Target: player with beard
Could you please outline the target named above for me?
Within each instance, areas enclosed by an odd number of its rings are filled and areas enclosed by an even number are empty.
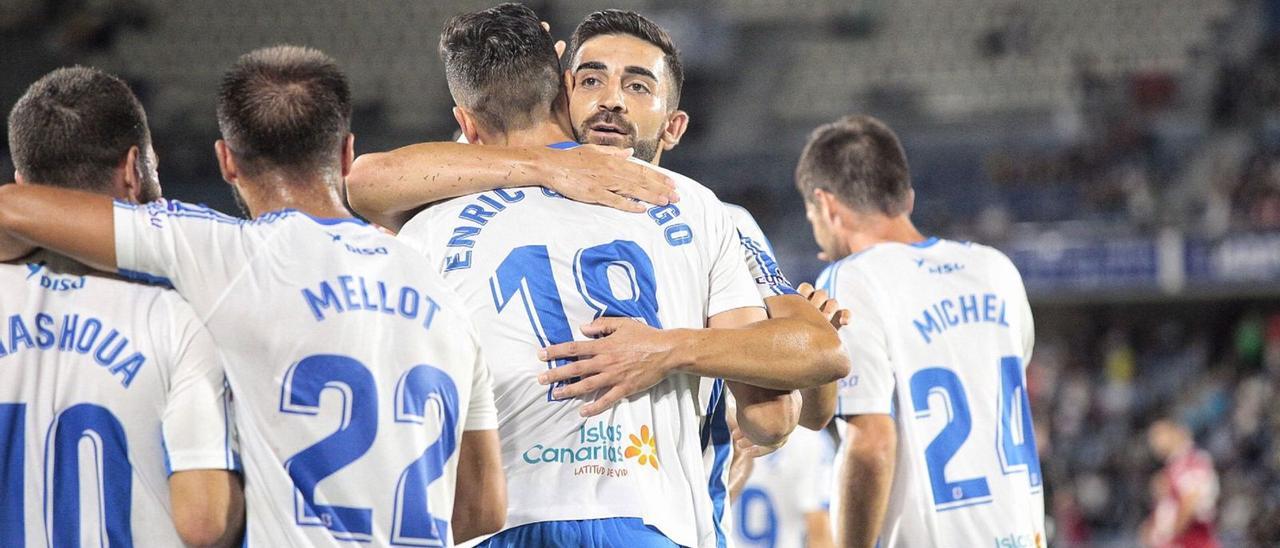
[[[57,253],[43,250],[0,266],[0,315],[6,323],[0,341],[0,546],[129,545],[133,544],[227,546],[239,540],[244,509],[235,456],[224,375],[212,339],[194,310],[172,290],[128,282],[90,269]],[[8,133],[19,185],[38,184],[89,191],[98,199],[142,203],[161,196],[150,133],[142,106],[122,79],[88,67],[56,69],[31,85],[9,114]]]
[[[638,13],[606,9],[589,15],[574,32],[565,82],[569,92],[570,117],[580,142],[634,150],[635,157],[657,165],[663,152],[676,146],[687,128],[689,116],[678,108],[684,75],[678,51],[665,31]],[[467,193],[528,184],[539,180],[525,175],[531,154],[546,154],[537,150],[492,146],[480,150],[453,143],[420,143],[385,153],[367,154],[359,157],[347,182],[351,203],[358,212],[393,229],[403,224],[409,214],[430,203]],[[839,325],[844,319],[835,300],[828,300],[825,293],[802,285],[803,296],[795,293],[778,267],[767,239],[747,210],[731,205],[744,258],[773,319],[801,323],[815,334],[830,330],[828,323],[834,315]],[[676,332],[663,332],[605,318],[591,328],[613,335],[574,346],[555,346],[549,350],[555,357],[601,355],[631,367],[664,370],[671,365],[658,358],[687,345]],[[721,521],[729,515],[726,498],[731,447],[725,398],[716,397],[704,402],[710,408],[703,434],[710,485]],[[802,342],[775,339],[774,352],[754,355],[725,337],[730,345],[690,360],[723,359],[769,367],[782,361],[811,356],[815,364],[848,358],[815,353]],[[819,430],[835,413],[835,385],[829,384],[804,390],[800,425]],[[628,209],[637,203],[609,201],[590,196],[583,200]],[[573,187],[566,195],[577,200],[583,191]],[[664,352],[638,353],[638,348],[661,348]],[[822,313],[805,301],[812,297]],[[744,455],[769,451],[765,448],[739,454]],[[570,375],[570,370],[561,368],[557,375]],[[735,335],[750,337],[755,333],[742,332]]]

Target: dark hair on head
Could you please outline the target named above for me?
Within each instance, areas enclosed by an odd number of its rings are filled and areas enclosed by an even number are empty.
[[[559,60],[556,56],[552,37],[541,25],[540,18],[529,8],[520,4],[506,3],[486,10],[454,16],[446,24],[440,37],[439,52],[444,64],[450,91],[456,103],[472,112],[488,130],[503,133],[527,128],[547,118],[563,90]]]
[[[664,55],[664,60],[671,77],[670,93],[668,109],[673,110],[678,107],[684,81],[684,74],[679,52],[668,33],[652,21],[635,12],[615,9],[609,9],[591,13],[578,26],[573,34],[569,51],[569,57],[574,59],[584,43],[595,37],[605,35],[629,35],[650,43],[660,49]]]
[[[819,127],[813,131],[802,153],[795,172],[796,185],[806,200],[811,200],[814,190],[819,189],[832,193],[843,203],[857,210],[893,216],[906,213],[910,205],[911,181],[905,153],[897,137],[887,125],[871,116],[849,116]]]
[[[282,170],[297,173],[311,174],[338,164],[345,139],[349,133],[352,108],[350,91],[346,78],[332,58],[315,49],[286,45],[258,49],[241,56],[224,76],[220,85],[217,116],[222,135],[246,175],[253,176],[266,171]]]
[[[132,146],[136,146],[145,153],[151,139],[143,107],[125,82],[119,78],[94,68],[77,66],[55,70],[33,83],[10,111],[8,123],[8,136],[15,169],[31,182],[102,192],[109,191],[113,173]]]

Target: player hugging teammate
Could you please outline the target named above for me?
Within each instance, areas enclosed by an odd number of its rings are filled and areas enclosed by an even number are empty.
[[[666,32],[640,14],[612,9],[593,13],[578,26],[564,55],[533,10],[507,3],[448,20],[438,47],[465,143],[425,143],[354,157],[349,82],[333,60],[315,49],[282,45],[245,53],[225,74],[217,98],[219,168],[249,220],[162,198],[145,113],[123,81],[91,68],[60,69],[33,84],[8,117],[18,183],[0,191],[0,416],[0,545],[400,546],[589,547],[900,545],[976,546],[1013,538],[1021,547],[1044,542],[1040,477],[1022,372],[1031,348],[1031,320],[1019,275],[1002,255],[987,247],[922,237],[908,221],[913,197],[905,159],[892,131],[870,118],[848,118],[814,132],[795,178],[819,243],[834,263],[821,290],[790,286],[752,216],[685,176],[657,166],[679,142],[692,118],[678,107],[684,75],[678,49]]]

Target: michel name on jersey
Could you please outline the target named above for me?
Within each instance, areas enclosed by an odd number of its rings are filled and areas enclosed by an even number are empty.
[[[92,356],[93,360],[111,374],[119,377],[122,385],[128,388],[137,374],[147,361],[146,356],[137,351],[129,352],[129,340],[116,329],[108,330],[102,321],[94,317],[77,314],[66,314],[59,318],[43,313],[38,313],[31,317],[25,317],[16,314],[9,316],[6,323],[8,329],[0,330],[0,360],[30,350],[54,350]]]
[[[998,295],[991,293],[962,295],[941,299],[921,311],[912,321],[915,328],[926,344],[930,344],[935,337],[944,333],[952,328],[960,325],[986,323],[1008,328],[1007,317],[1007,302]]]

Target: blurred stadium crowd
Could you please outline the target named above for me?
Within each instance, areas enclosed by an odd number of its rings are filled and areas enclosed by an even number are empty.
[[[1030,374],[1057,545],[1130,544],[1150,509],[1149,479],[1158,465],[1145,446],[1144,427],[1161,414],[1183,418],[1215,460],[1220,479],[1219,530],[1224,542],[1268,544],[1280,539],[1280,372],[1280,30],[1280,0],[857,0],[815,0],[797,5],[786,0],[608,1],[608,5],[649,13],[682,43],[688,72],[683,107],[692,114],[691,131],[667,163],[754,212],[796,282],[812,279],[820,268],[789,170],[813,123],[856,111],[888,120],[904,139],[921,197],[915,219],[928,233],[998,244],[1020,264],[1036,308],[1040,341]],[[379,149],[450,134],[453,122],[434,44],[439,23],[454,13],[486,7],[491,1],[419,2],[131,0],[0,0],[0,103],[11,106],[27,84],[56,65],[87,63],[128,77],[147,107],[170,196],[233,210],[209,150],[216,133],[209,90],[237,54],[267,43],[294,40],[322,48],[343,62],[355,90],[357,150]],[[527,2],[562,30],[601,3],[584,0]],[[6,150],[0,150],[0,173],[13,173]]]

